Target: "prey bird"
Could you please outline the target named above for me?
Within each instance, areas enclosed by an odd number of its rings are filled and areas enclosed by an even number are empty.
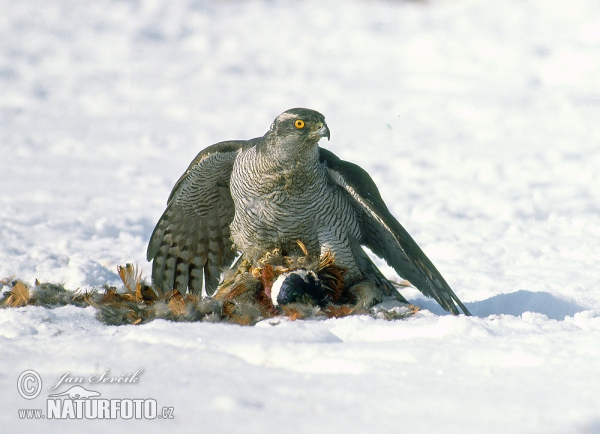
[[[222,272],[231,266],[239,253],[241,259],[256,261],[265,253],[276,248],[286,255],[301,254],[299,240],[310,254],[322,255],[328,252],[334,255],[336,263],[346,269],[344,283],[352,294],[368,308],[389,296],[405,301],[396,288],[375,265],[361,246],[366,246],[425,295],[433,298],[447,311],[456,314],[469,312],[425,254],[387,208],[374,182],[365,170],[340,158],[317,144],[322,137],[330,138],[330,131],[322,114],[310,109],[294,108],[284,112],[276,118],[264,136],[252,139],[220,142],[201,151],[175,185],[169,197],[167,207],[154,229],[147,251],[147,259],[152,262],[152,278],[155,285],[165,291],[176,289],[183,294],[189,291],[200,296],[204,287],[207,295],[212,295],[219,285]]]

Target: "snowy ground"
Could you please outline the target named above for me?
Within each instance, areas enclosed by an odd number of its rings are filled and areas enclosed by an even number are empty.
[[[22,1],[0,0],[0,278],[65,282],[70,289],[117,282],[116,265],[134,261],[149,275],[144,249],[174,182],[199,150],[220,140],[261,136],[278,113],[295,106],[311,107],[325,114],[333,139],[324,146],[369,170],[393,212],[416,239],[475,317],[450,317],[411,290],[404,295],[428,309],[407,321],[387,322],[360,316],[326,321],[265,323],[249,328],[219,324],[154,322],[143,326],[107,327],[96,321],[93,310],[68,307],[51,310],[32,307],[0,311],[0,420],[3,432],[98,432],[130,430],[134,432],[297,432],[600,433],[600,53],[600,3],[594,0],[426,1],[298,1]],[[112,377],[128,374],[144,369],[136,384],[83,384],[106,398],[145,398],[174,408],[174,420],[19,420],[18,409],[45,408],[50,388],[64,372],[87,378],[109,369]],[[41,395],[28,402],[17,393],[17,378],[26,369],[36,370],[44,381]]]

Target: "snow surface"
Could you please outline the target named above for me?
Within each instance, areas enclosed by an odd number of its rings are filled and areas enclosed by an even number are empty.
[[[600,41],[600,3],[595,0],[529,0],[339,1],[236,1],[97,0],[93,2],[0,0],[0,278],[62,282],[72,289],[117,282],[116,265],[134,261],[149,275],[144,249],[172,186],[198,151],[216,141],[261,136],[279,113],[296,105],[313,108],[325,114],[333,139],[324,145],[343,158],[360,164],[372,174],[392,212],[416,239],[475,317],[451,317],[414,290],[403,294],[426,309],[409,320],[391,322],[358,316],[324,321],[262,322],[255,327],[158,321],[140,326],[108,327],[96,321],[93,309],[32,307],[0,310],[0,421],[3,432],[249,432],[600,433]],[[141,369],[145,369],[138,383],[97,385],[104,398],[152,398],[175,409],[174,420],[18,420],[19,408],[44,408],[50,387],[64,371],[84,377],[110,370],[116,376]],[[27,368],[38,371],[45,387],[39,397],[29,402],[17,394],[17,376]],[[394,271],[378,262],[391,278]]]

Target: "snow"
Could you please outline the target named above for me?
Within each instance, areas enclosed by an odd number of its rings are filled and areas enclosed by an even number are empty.
[[[149,276],[144,249],[173,184],[199,150],[220,140],[259,137],[281,111],[302,105],[324,113],[333,136],[323,146],[370,171],[394,215],[406,227],[475,316],[452,317],[411,289],[402,293],[425,309],[410,319],[392,322],[359,316],[321,321],[265,321],[254,327],[158,321],[139,326],[105,326],[96,320],[94,310],[69,306],[51,310],[35,307],[0,310],[0,421],[5,432],[105,432],[109,430],[204,432],[499,432],[531,433],[600,432],[600,121],[600,3],[590,0],[512,0],[508,2],[475,0],[389,1],[230,1],[100,0],[93,2],[1,0],[0,13],[0,278],[62,282],[70,289],[118,283],[116,265],[134,261]],[[88,377],[109,370],[115,377],[144,368],[137,384],[83,385],[109,398],[151,398],[175,411],[172,420],[19,420],[18,408],[43,408],[61,372]],[[33,368],[43,378],[43,392],[32,401],[21,398],[15,386],[20,373]],[[393,270],[377,261],[386,274],[394,278]]]

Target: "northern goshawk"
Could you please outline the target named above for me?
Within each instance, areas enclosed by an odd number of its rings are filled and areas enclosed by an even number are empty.
[[[268,251],[278,247],[285,254],[300,254],[298,240],[313,254],[333,253],[337,264],[346,268],[345,283],[355,294],[368,294],[365,304],[374,304],[390,294],[404,300],[395,287],[377,268],[362,247],[366,245],[425,295],[433,298],[446,310],[458,315],[457,304],[465,314],[470,314],[435,267],[407,232],[389,211],[371,177],[359,166],[342,160],[331,152],[318,146],[319,139],[331,136],[322,114],[309,109],[295,108],[286,111],[277,117],[264,136],[245,141],[226,141],[210,146],[199,153],[175,185],[169,197],[167,207],[154,229],[147,251],[148,260],[153,261],[152,276],[155,285],[165,291],[176,289],[184,295],[187,291],[201,295],[204,281],[206,293],[211,296],[219,285],[222,272],[231,265],[238,254],[252,262]]]

